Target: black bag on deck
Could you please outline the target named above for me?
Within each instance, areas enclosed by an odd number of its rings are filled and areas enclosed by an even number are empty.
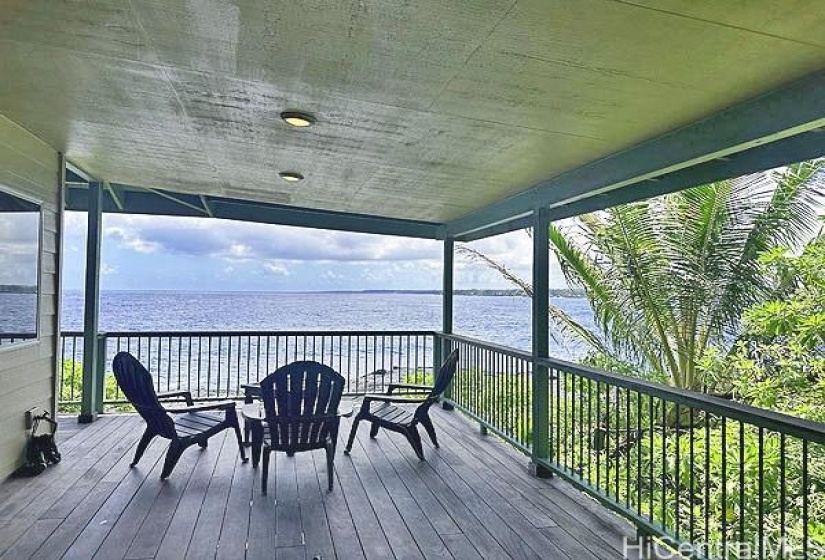
[[[19,476],[35,476],[43,472],[49,464],[55,464],[59,462],[61,457],[56,445],[55,436],[58,425],[47,412],[34,418],[30,436],[26,450],[26,463],[14,473]]]

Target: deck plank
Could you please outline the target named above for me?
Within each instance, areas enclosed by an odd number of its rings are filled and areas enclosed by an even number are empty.
[[[194,532],[185,556],[186,560],[201,560],[212,559],[216,557],[217,547],[229,498],[231,485],[239,456],[237,442],[228,431],[224,431],[223,445],[220,447],[218,459],[198,516]],[[238,514],[247,514],[246,510],[241,510]],[[210,441],[210,448],[214,445]]]
[[[333,491],[323,496],[322,500],[335,555],[339,559],[361,560],[365,558],[356,529],[353,522],[353,514],[349,509],[340,487],[336,471]],[[321,453],[313,453],[312,455],[319,487],[323,488],[326,481],[325,459]],[[341,456],[336,458],[336,468],[337,470]]]
[[[318,451],[309,453],[296,453],[295,458],[296,471],[299,475],[297,479],[298,489],[298,497],[301,513],[302,527],[307,557],[334,558],[335,552],[323,500],[327,493],[325,451]],[[313,455],[319,455],[319,463],[315,461]],[[324,481],[319,485],[319,479]],[[316,471],[319,467],[321,472]]]
[[[369,560],[382,560],[390,558],[395,558],[386,535],[383,531],[365,490],[357,474],[351,459],[342,453],[336,462],[336,470],[338,477],[338,485],[346,500],[365,557]],[[342,422],[341,437],[350,430],[348,423]],[[343,443],[339,441],[339,449],[343,449]]]
[[[240,456],[236,453],[236,465],[221,529],[216,556],[217,560],[236,560],[246,554],[247,537],[249,529],[251,502],[253,498],[254,476],[252,476],[252,468],[251,463],[242,463]],[[227,439],[231,440],[232,436],[228,434]]]
[[[143,522],[138,529],[124,556],[128,559],[139,559],[152,558],[156,554],[165,533],[178,507],[184,491],[198,463],[203,455],[199,450],[192,449],[183,454],[171,477],[162,485]]]
[[[106,449],[104,443],[127,420],[124,418],[115,418],[94,429],[84,430],[85,438],[77,440],[74,448],[67,450],[63,461],[50,467],[41,475],[31,478],[12,478],[0,485],[0,520],[6,521],[32,514],[37,510],[37,517],[44,512],[89,468],[95,463],[96,459],[104,454]],[[0,532],[0,542],[8,542],[7,537]]]
[[[623,538],[634,535],[629,525],[559,479],[539,480],[526,473],[526,458],[493,436],[481,436],[475,426],[458,413],[432,409],[441,444],[440,450],[425,442],[426,461],[419,461],[404,438],[382,430],[374,441],[363,425],[350,457],[338,452],[335,463],[335,489],[328,494],[325,456],[322,450],[290,456],[273,452],[269,496],[261,496],[260,470],[241,462],[233,433],[223,432],[211,439],[207,450],[187,449],[168,481],[158,480],[168,442],[160,439],[151,444],[137,469],[128,468],[143,422],[137,415],[109,415],[65,438],[65,461],[42,476],[27,480],[9,480],[0,485],[0,559],[126,558],[130,560],[227,558],[264,559],[453,559],[457,560],[549,558],[594,560],[619,560]],[[341,423],[339,451],[350,429],[349,419]]]
[[[428,486],[444,508],[451,516],[459,528],[467,537],[483,558],[510,558],[486,525],[475,517],[469,506],[450,484],[444,482],[432,468],[425,462],[419,461],[405,440],[391,437],[382,438],[380,445],[386,445],[385,451],[397,461],[403,461],[407,463],[410,469],[418,474],[424,484]]]
[[[273,452],[270,467],[270,477],[268,485],[269,495],[260,498],[276,501],[275,509],[276,513],[275,517],[277,541],[276,548],[289,548],[304,545],[300,505],[298,501],[298,490],[295,457],[289,457],[283,452]]]
[[[185,555],[197,525],[200,513],[225,439],[225,432],[211,438],[209,447],[203,451],[187,483],[175,512],[161,541],[155,558],[173,560],[179,560]],[[170,477],[175,476],[175,471]]]
[[[43,487],[37,492],[37,486],[27,486],[15,499],[5,506],[4,510],[13,517],[0,527],[0,548],[22,539],[30,541],[32,547],[35,543],[41,544],[50,537],[50,533],[35,533],[32,528],[36,520],[43,518],[60,518],[49,513],[68,493],[70,501],[77,499],[77,493],[73,489],[74,485],[91,469],[98,463],[108,464],[110,456],[104,452],[112,443],[121,440],[129,431],[128,423],[113,423],[96,433],[96,437],[88,440],[88,448],[79,448],[73,459],[68,459],[68,464],[61,463],[35,478],[40,479]],[[105,471],[96,468],[95,473],[106,475]],[[88,455],[81,455],[82,449],[86,449]]]
[[[366,435],[359,438],[359,444],[365,456],[369,457],[371,463],[391,500],[395,510],[403,513],[402,521],[406,525],[424,557],[428,559],[453,559],[451,554],[429,520],[427,515],[419,506],[380,447],[376,446]],[[362,440],[367,437],[367,442]]]
[[[126,459],[131,453],[124,454],[124,461],[109,472],[102,482],[118,484],[115,490],[110,494],[84,527],[76,536],[71,544],[63,555],[64,558],[82,559],[87,560],[93,557],[99,548],[119,521],[123,512],[127,508],[133,497],[153,470],[166,448],[161,442],[155,441],[146,451],[138,466],[132,468],[128,465],[132,460]],[[135,422],[135,428],[141,425]]]
[[[350,455],[343,458],[344,462],[351,461],[381,527],[391,547],[396,558],[400,560],[422,560],[423,556],[418,548],[417,544],[400,513],[394,504],[371,462],[373,456],[365,452],[362,445],[367,430],[362,430]],[[410,515],[411,521],[415,517]],[[409,514],[412,512],[403,512]]]

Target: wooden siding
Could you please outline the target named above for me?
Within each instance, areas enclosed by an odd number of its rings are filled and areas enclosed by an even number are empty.
[[[0,115],[0,188],[37,200],[42,204],[40,272],[39,326],[40,338],[34,342],[0,349],[0,480],[18,467],[22,459],[26,436],[24,412],[34,406],[53,411],[57,340],[59,297],[59,249],[60,244],[59,187],[59,154],[45,143]]]

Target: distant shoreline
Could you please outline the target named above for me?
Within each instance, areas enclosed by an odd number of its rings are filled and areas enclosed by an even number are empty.
[[[0,293],[15,294],[37,294],[37,285],[0,285]]]
[[[390,289],[384,290],[379,289],[357,290],[326,290],[304,291],[264,291],[254,290],[214,291],[170,290],[102,290],[102,292],[115,293],[169,293],[234,294],[326,294],[397,295],[442,295],[442,290],[394,290]],[[522,291],[514,289],[458,289],[453,293],[457,296],[517,297],[525,297]],[[584,291],[567,289],[550,289],[549,293],[550,297],[563,298],[580,298],[585,297]],[[65,292],[82,293],[81,289],[66,289]]]

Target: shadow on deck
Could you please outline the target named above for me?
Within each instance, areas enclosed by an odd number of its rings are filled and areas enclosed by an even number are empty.
[[[425,447],[426,462],[418,461],[404,439],[384,431],[373,441],[363,425],[351,456],[337,453],[335,491],[327,494],[324,453],[273,454],[269,497],[260,495],[260,478],[250,464],[240,463],[234,436],[226,432],[212,439],[208,450],[188,449],[167,483],[158,479],[167,442],[155,439],[137,469],[128,467],[144,423],[135,415],[110,415],[77,430],[71,418],[62,420],[66,428],[60,445],[65,460],[35,479],[10,479],[0,486],[0,558],[150,559],[215,558],[341,559],[444,558],[569,558],[575,560],[622,558],[623,539],[634,534],[630,526],[561,480],[538,480],[526,474],[526,458],[491,436],[483,437],[460,413],[437,410],[433,413],[442,448]],[[349,433],[349,421],[343,420],[341,439]]]

